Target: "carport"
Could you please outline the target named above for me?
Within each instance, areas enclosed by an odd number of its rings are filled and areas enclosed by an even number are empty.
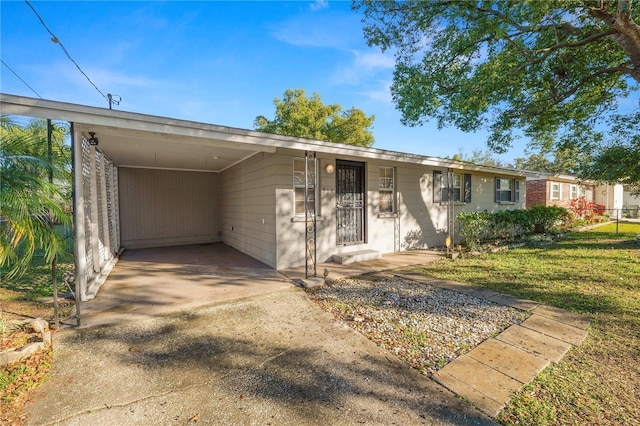
[[[165,247],[175,247],[170,251],[177,261],[166,258],[168,265],[181,265],[179,246],[221,243],[221,173],[255,155],[275,152],[278,142],[264,137],[262,133],[220,126],[24,97],[1,94],[2,114],[8,114],[68,121],[71,125],[74,177],[74,244],[77,287],[81,301],[92,299],[111,271],[122,250]],[[264,265],[259,275],[264,275],[271,266]],[[221,273],[220,265],[213,264],[212,268]],[[240,259],[236,256],[228,258],[229,262]],[[138,291],[155,291],[152,287]],[[202,266],[189,264],[189,269]]]
[[[122,254],[96,297],[82,305],[82,326],[90,326],[112,324],[150,318],[178,311],[184,311],[201,306],[212,305],[292,288],[291,281],[267,265],[222,243],[214,243],[159,247],[127,250]],[[75,324],[75,320],[68,318],[67,322]]]

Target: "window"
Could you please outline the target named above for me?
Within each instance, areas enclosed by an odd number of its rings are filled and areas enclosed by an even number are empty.
[[[460,174],[452,174],[452,200],[455,201],[461,201],[462,185],[462,175]]]
[[[379,167],[379,213],[395,213],[394,192],[394,186],[395,182],[394,169],[393,167]]]
[[[295,158],[293,166],[294,207],[295,211],[293,212],[298,216],[305,216],[305,172],[306,162],[304,158]],[[308,160],[308,198],[309,212],[312,216],[316,214],[317,184],[316,159],[310,158]]]
[[[495,178],[495,202],[499,203],[502,202],[520,202],[520,181],[515,179]]]
[[[557,200],[561,199],[561,184],[556,182],[551,182],[550,185],[550,199],[553,200]]]
[[[433,197],[435,203],[446,202],[449,198],[449,193],[451,193],[452,202],[463,202],[467,203],[471,202],[472,185],[471,182],[471,174],[459,174],[453,173],[449,174],[451,181],[450,187],[448,184],[447,180],[447,175],[443,175],[441,171],[433,171],[434,186]]]
[[[579,188],[578,185],[572,185],[574,184],[570,185],[570,200],[577,199],[579,195],[578,196],[579,191],[578,193]]]

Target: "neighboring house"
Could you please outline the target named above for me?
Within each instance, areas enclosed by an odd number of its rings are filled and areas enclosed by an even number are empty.
[[[526,184],[526,207],[528,208],[535,205],[569,207],[572,200],[582,197],[591,202],[595,202],[596,184],[592,182],[588,182],[580,181],[576,176],[545,173],[540,172],[535,176],[527,177]]]
[[[638,218],[640,215],[640,196],[632,194],[631,189],[620,184],[601,184],[596,189],[595,202],[603,207],[610,213],[611,217],[619,217]]]
[[[365,250],[375,253],[388,253],[406,250],[443,246],[455,215],[461,212],[525,208],[527,173],[516,170],[488,167],[439,158],[262,133],[254,131],[79,105],[1,94],[2,113],[70,121],[72,127],[75,202],[74,207],[76,278],[80,286],[82,300],[92,298],[108,273],[117,252],[127,249],[201,243],[222,242],[253,257],[278,270],[329,261],[336,255]]]

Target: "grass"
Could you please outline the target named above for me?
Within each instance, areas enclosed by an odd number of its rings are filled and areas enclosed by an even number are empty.
[[[576,424],[640,424],[640,406],[637,399],[640,393],[640,246],[637,240],[640,236],[640,224],[621,223],[616,235],[616,224],[609,224],[586,232],[574,233],[550,246],[537,248],[527,247],[455,261],[442,261],[421,269],[425,274],[463,282],[587,315],[591,320],[589,335],[582,345],[573,349],[558,363],[547,368],[513,397],[497,419],[505,424],[541,425]]]

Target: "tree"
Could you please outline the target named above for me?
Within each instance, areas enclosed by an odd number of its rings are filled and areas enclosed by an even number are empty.
[[[554,152],[544,152],[532,153],[527,157],[520,157],[515,159],[514,167],[518,169],[544,172],[560,174],[574,174],[579,173],[578,164],[581,154],[575,149],[559,149]],[[589,161],[584,158],[583,161]]]
[[[404,124],[414,126],[434,118],[440,127],[453,125],[465,131],[473,131],[481,127],[489,128],[488,147],[497,152],[506,152],[514,139],[524,136],[532,140],[532,147],[544,152],[577,148],[596,165],[601,157],[600,149],[616,140],[618,147],[633,148],[627,140],[612,134],[626,122],[639,120],[638,107],[628,114],[616,114],[620,102],[640,89],[640,15],[638,3],[630,0],[588,0],[426,1],[409,0],[403,2],[356,1],[352,7],[363,12],[364,34],[368,43],[395,52],[396,62],[391,92]],[[581,167],[584,172],[596,170],[592,167]],[[632,132],[636,137],[640,130],[636,125]],[[618,175],[629,174],[621,170]]]
[[[6,116],[2,116],[0,123],[0,266],[9,265],[9,277],[19,276],[27,270],[36,251],[42,249],[46,263],[51,263],[56,256],[65,252],[65,244],[61,237],[49,226],[50,222],[70,224],[70,217],[62,207],[65,203],[63,193],[59,190],[60,184],[50,183],[49,178],[50,173],[60,182],[60,177],[64,176],[60,169],[37,154],[42,154],[41,144],[47,149],[46,127],[44,135],[35,129],[39,127],[32,121],[29,126],[23,128],[10,121]]]
[[[640,194],[640,135],[638,131],[640,127],[640,114],[636,114],[635,119],[624,121],[620,120],[612,129],[613,139],[609,144],[600,148],[594,155],[594,160],[589,163],[585,163],[582,167],[581,173],[594,179],[605,182],[616,182],[628,185],[633,193]]]
[[[274,103],[276,111],[274,120],[269,120],[261,115],[254,120],[254,128],[259,131],[283,135],[292,136],[364,146],[371,146],[374,140],[371,130],[374,119],[373,115],[368,117],[360,110],[354,107],[342,113],[342,107],[338,104],[326,105],[322,103],[320,96],[315,92],[311,98],[307,97],[304,89],[289,89],[285,91],[283,99],[275,98]]]
[[[462,147],[458,148],[458,153],[453,156],[453,160],[469,162],[474,164],[492,167],[510,167],[504,164],[501,160],[497,159],[490,151],[486,150],[478,149],[474,149],[470,155],[467,155]]]

